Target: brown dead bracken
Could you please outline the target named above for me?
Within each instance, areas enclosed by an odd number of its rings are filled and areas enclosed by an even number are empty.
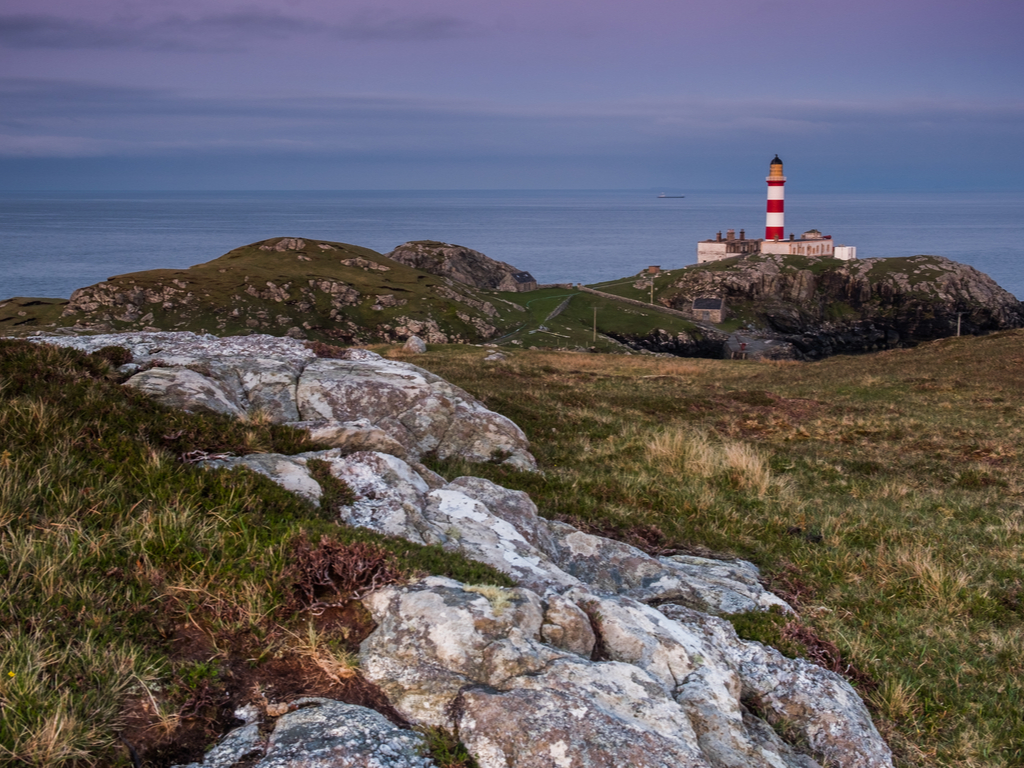
[[[316,614],[328,608],[358,597],[383,586],[404,581],[406,576],[397,565],[393,555],[379,546],[363,542],[341,544],[326,536],[313,548],[303,533],[292,542],[293,562],[289,570],[294,584],[293,600],[301,607],[311,610]]]

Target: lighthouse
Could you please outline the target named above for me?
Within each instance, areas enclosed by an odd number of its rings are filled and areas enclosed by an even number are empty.
[[[783,165],[777,154],[770,164],[770,171],[767,179],[767,209],[765,239],[769,241],[776,241],[785,239],[784,228],[784,187],[786,179],[783,173]]]

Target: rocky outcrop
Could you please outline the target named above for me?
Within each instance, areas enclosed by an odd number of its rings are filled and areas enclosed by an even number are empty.
[[[522,271],[511,265],[492,259],[477,251],[462,246],[434,241],[412,241],[399,246],[385,256],[412,267],[468,285],[487,290],[520,291],[519,284],[512,276]]]
[[[798,358],[815,359],[835,354],[875,351],[955,335],[959,327],[961,334],[979,334],[1024,326],[1024,305],[987,276],[969,266],[936,256],[844,261],[791,256],[761,255],[683,269],[660,299],[665,305],[686,310],[697,296],[720,295],[734,312],[740,309],[757,317],[760,325],[781,343],[792,345]],[[650,340],[661,351],[670,351],[656,340]]]
[[[522,434],[457,388],[411,365],[385,360],[365,350],[351,350],[341,359],[319,359],[298,341],[261,336],[226,339],[188,334],[142,334],[105,337],[39,339],[89,351],[116,344],[132,351],[129,383],[179,407],[253,416],[254,408],[275,421],[297,412],[309,429],[335,434],[346,446],[292,456],[262,454],[209,460],[209,468],[247,467],[317,504],[331,504],[339,522],[462,553],[508,574],[516,587],[463,583],[435,576],[385,587],[360,596],[376,627],[360,646],[360,674],[384,693],[393,711],[413,725],[439,727],[455,732],[482,768],[576,766],[821,768],[889,768],[892,758],[855,691],[839,675],[741,638],[721,616],[790,606],[761,586],[755,565],[685,556],[653,557],[633,547],[542,518],[528,495],[473,476],[447,480],[414,461],[423,450],[482,456],[533,467],[524,441],[507,457],[497,448]],[[237,714],[246,724],[228,734],[195,768],[306,767],[429,768],[421,737],[364,708],[324,699],[300,699]],[[324,467],[350,490],[352,495],[324,494]],[[359,440],[384,450],[349,450]]]
[[[752,564],[687,557],[654,558],[622,543],[583,533],[570,526],[541,519],[528,496],[479,478],[463,477],[449,483],[384,454],[323,452],[290,458],[296,467],[314,456],[328,463],[334,476],[345,480],[357,499],[336,509],[343,522],[458,551],[512,575],[518,586],[508,589],[431,577],[403,586],[383,588],[363,598],[378,627],[361,645],[360,668],[409,722],[455,730],[482,768],[521,768],[525,766],[781,766],[799,768],[828,765],[862,768],[891,766],[891,757],[858,696],[841,677],[805,661],[790,659],[757,643],[740,640],[729,623],[710,615],[788,606],[761,586]],[[243,461],[212,461],[211,466],[228,467]]]
[[[802,767],[826,765],[861,768],[891,766],[891,756],[859,698],[842,678],[805,661],[789,659],[759,644],[740,640],[728,622],[679,606],[651,607],[626,598],[597,595],[582,587],[548,598],[528,589],[481,589],[434,576],[412,585],[381,589],[364,600],[379,626],[361,647],[361,669],[386,691],[395,708],[413,721],[455,728],[482,768],[541,766],[765,766]],[[587,657],[585,641],[574,649],[545,641],[544,627],[559,627],[562,636],[577,636],[583,614],[594,624],[605,659]],[[805,747],[789,744],[768,725],[769,720],[786,726]]]
[[[430,451],[441,457],[459,456],[471,461],[492,461],[526,469],[536,467],[525,436],[512,421],[489,410],[463,390],[426,371],[408,363],[387,360],[361,348],[347,351],[342,359],[320,359],[299,340],[258,335],[223,338],[185,333],[140,333],[81,337],[41,336],[32,339],[91,352],[106,346],[123,346],[131,352],[134,361],[125,371],[132,374],[125,384],[166,405],[189,411],[221,413],[236,417],[256,417],[316,430],[320,435],[332,434],[343,448],[385,448],[397,442],[402,454],[415,459]]]
[[[649,603],[674,602],[719,615],[778,608],[789,611],[789,606],[759,584],[757,567],[745,561],[719,561],[689,556],[653,557],[628,544],[584,533],[567,524],[543,519],[528,494],[504,488],[482,478],[461,477],[449,482],[424,468],[413,466],[395,456],[377,452],[344,453],[338,449],[290,456],[267,454],[212,460],[206,465],[218,468],[244,467],[262,473],[284,487],[320,504],[322,494],[319,484],[310,475],[307,462],[316,458],[328,464],[332,475],[345,482],[355,495],[355,500],[332,509],[340,521],[423,544],[438,544],[505,572],[519,584],[541,593],[589,585],[589,589]]]

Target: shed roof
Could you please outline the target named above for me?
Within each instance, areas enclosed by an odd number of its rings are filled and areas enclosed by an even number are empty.
[[[698,298],[693,300],[693,310],[718,310],[722,309],[723,299],[719,297],[716,298],[707,297],[703,298]]]
[[[518,283],[522,283],[535,282],[535,278],[528,272],[519,272],[512,275],[513,279]]]

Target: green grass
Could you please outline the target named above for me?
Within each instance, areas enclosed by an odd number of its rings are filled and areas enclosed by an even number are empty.
[[[105,358],[20,342],[0,341],[0,709],[0,764],[31,766],[127,764],[127,755],[117,740],[134,708],[150,718],[140,732],[149,740],[173,735],[200,686],[220,685],[218,670],[249,658],[265,659],[268,646],[278,656],[291,652],[283,640],[305,616],[295,608],[293,543],[303,535],[315,543],[328,535],[342,547],[364,542],[389,552],[407,576],[418,572],[446,574],[466,582],[510,584],[502,574],[436,547],[424,547],[326,521],[316,508],[253,472],[204,471],[178,460],[192,450],[294,453],[318,448],[304,434],[287,428],[169,411],[118,385]],[[217,648],[205,659],[179,659],[175,639],[183,632],[197,633],[190,644]]]
[[[608,335],[624,337],[633,336],[643,337],[661,328],[674,334],[682,332],[693,333],[697,326],[684,319],[579,291],[556,288],[509,295],[528,310],[523,326],[497,340],[503,346],[546,349],[593,349],[603,352],[622,352],[624,347]],[[557,316],[547,319],[568,298],[568,303]],[[594,336],[594,313],[597,309],[597,337]]]
[[[473,351],[450,348],[431,352],[416,362],[464,387],[521,425],[531,439],[542,472],[522,473],[500,467],[438,466],[444,472],[472,472],[530,493],[543,513],[653,549],[714,552],[749,558],[763,567],[767,583],[798,606],[802,628],[785,629],[773,616],[736,618],[741,632],[797,652],[814,636],[859,672],[856,681],[903,766],[1016,766],[1024,763],[1024,488],[1022,477],[1024,331],[1010,331],[977,338],[948,339],[870,356],[838,357],[812,364],[682,360],[523,352],[494,367],[476,364]]]

